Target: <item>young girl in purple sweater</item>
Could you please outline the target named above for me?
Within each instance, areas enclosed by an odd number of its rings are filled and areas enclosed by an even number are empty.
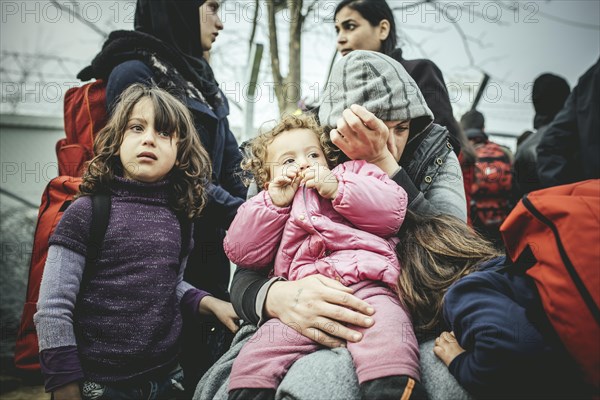
[[[107,125],[94,140],[95,157],[90,162],[80,187],[80,195],[65,212],[51,239],[36,313],[34,319],[39,337],[40,357],[47,392],[53,392],[55,399],[172,398],[181,390],[183,375],[178,363],[181,309],[200,314],[213,314],[233,331],[237,330],[235,313],[230,304],[184,282],[183,275],[191,243],[182,243],[183,224],[178,221],[196,217],[206,203],[205,184],[210,181],[211,171],[209,156],[200,143],[190,113],[184,105],[165,91],[136,84],[124,91]],[[105,236],[91,273],[84,274],[92,208],[91,196],[100,193],[110,194],[111,202],[109,221]]]

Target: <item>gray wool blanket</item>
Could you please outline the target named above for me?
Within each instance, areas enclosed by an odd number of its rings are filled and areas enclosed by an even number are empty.
[[[360,400],[358,381],[350,353],[343,348],[321,350],[301,358],[292,365],[276,392],[276,400],[318,400],[322,399],[333,400]],[[256,330],[255,325],[244,325],[236,335],[229,351],[224,354],[207,372],[200,381],[196,389],[193,400],[227,400],[227,392],[229,381],[229,376],[233,363],[241,348],[250,338]],[[431,400],[471,400],[470,395],[463,389],[459,385],[442,362],[433,354],[433,341],[428,341],[420,344],[421,360],[421,380]]]

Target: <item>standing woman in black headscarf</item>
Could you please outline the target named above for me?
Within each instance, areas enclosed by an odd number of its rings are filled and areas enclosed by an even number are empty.
[[[77,77],[83,80],[104,79],[107,83],[106,99],[109,112],[121,93],[133,83],[155,84],[179,97],[193,114],[194,122],[202,143],[211,157],[213,170],[212,181],[208,191],[209,199],[207,206],[194,225],[194,247],[189,256],[184,279],[189,283],[227,301],[230,265],[222,246],[224,234],[246,196],[246,189],[239,177],[238,170],[241,158],[237,142],[230,129],[228,121],[229,108],[227,100],[218,86],[211,68],[203,56],[212,46],[223,26],[218,14],[220,0],[190,0],[180,1],[158,0],[138,0],[135,17],[135,31],[113,31],[98,55]],[[200,321],[198,317],[184,314],[183,364],[186,377],[186,389],[192,393],[199,378],[227,346],[222,336],[214,334],[221,331],[217,320]],[[184,300],[198,305],[204,299],[184,296]]]

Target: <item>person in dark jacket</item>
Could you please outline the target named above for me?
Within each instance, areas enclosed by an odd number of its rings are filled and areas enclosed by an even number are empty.
[[[380,52],[393,58],[400,63],[415,81],[434,115],[434,123],[447,128],[451,142],[459,159],[462,172],[468,178],[463,181],[465,192],[471,191],[467,183],[471,181],[476,160],[475,150],[454,117],[449,96],[441,70],[433,61],[426,59],[418,59],[408,60],[404,59],[402,49],[397,47],[398,41],[396,29],[396,24],[392,10],[385,0],[344,0],[337,4],[334,14],[335,26],[337,34],[337,49],[341,55],[345,56],[354,50],[368,50]]]
[[[557,391],[556,384],[565,380],[565,365],[572,365],[563,350],[544,313],[533,280],[525,275],[515,275],[496,271],[507,262],[503,256],[478,265],[478,270],[453,283],[444,296],[443,317],[448,330],[442,333],[436,340],[435,354],[447,365],[451,373],[463,387],[478,398],[530,398],[534,397],[562,398],[573,393],[564,389]]]
[[[523,273],[525,265],[514,265],[478,234],[449,216],[429,217],[408,213],[403,228],[407,237],[414,239],[398,243],[397,252],[403,271],[399,278],[400,298],[410,310],[417,336],[442,330],[436,339],[433,351],[448,367],[450,372],[463,387],[477,398],[574,398],[585,389],[574,362],[568,355],[547,317],[533,279]]]
[[[426,59],[420,59],[408,60],[404,59],[402,49],[397,46],[398,41],[397,37],[395,20],[391,9],[385,0],[343,0],[338,4],[334,13],[335,27],[337,34],[337,48],[342,57],[354,50],[368,50],[381,52],[393,58],[401,64],[415,81],[434,115],[434,122],[447,128],[451,135],[462,147],[463,141],[460,127],[453,115],[449,96],[441,70],[433,61]]]
[[[570,88],[567,82],[564,78],[549,73],[545,73],[537,77],[533,83],[532,94],[532,99],[535,111],[534,124],[535,132],[530,135],[519,144],[518,143],[514,164],[514,180],[513,184],[515,200],[519,199],[525,194],[541,188],[537,172],[537,147],[549,125],[557,114],[562,108],[566,100],[570,93]]]
[[[537,148],[538,163],[537,167],[541,188],[561,185],[584,180],[600,178],[600,122],[600,115],[598,111],[600,107],[600,59],[590,69],[581,76],[561,111],[557,115],[543,135]]]
[[[228,287],[230,272],[230,263],[224,253],[222,243],[226,230],[246,196],[246,188],[239,177],[241,157],[237,142],[229,127],[228,119],[229,109],[227,99],[219,88],[211,68],[203,56],[204,52],[209,50],[223,26],[217,12],[220,4],[218,0],[198,0],[179,2],[168,2],[148,0],[137,0],[134,31],[115,31],[110,34],[101,51],[87,67],[77,77],[86,81],[93,78],[106,80],[106,104],[110,111],[123,91],[133,83],[154,83],[179,97],[191,112],[202,144],[209,153],[212,164],[212,181],[207,187],[208,203],[204,211],[195,222],[194,247],[189,257],[184,279],[194,285],[199,285],[218,298],[229,300]],[[184,313],[184,347],[182,363],[186,376],[185,389],[193,391],[201,375],[219,356],[219,352],[225,350],[227,343],[214,344],[223,340],[223,336],[215,336],[215,332],[224,332],[216,320],[200,320]]]

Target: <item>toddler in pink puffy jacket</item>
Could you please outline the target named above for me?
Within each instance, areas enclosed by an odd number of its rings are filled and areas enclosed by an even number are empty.
[[[335,165],[339,154],[312,116],[286,116],[271,130],[260,135],[251,142],[243,167],[253,173],[256,183],[264,190],[240,207],[224,241],[225,253],[238,267],[256,269],[273,268],[275,275],[290,280],[296,280],[310,275],[319,274],[332,278],[353,289],[354,295],[370,303],[376,311],[374,325],[369,328],[351,327],[364,335],[360,342],[346,343],[355,363],[359,383],[377,380],[393,386],[395,377],[419,379],[419,355],[410,317],[398,300],[397,285],[400,268],[395,252],[396,235],[404,219],[407,206],[407,193],[377,167],[362,160],[345,162],[330,170],[329,166]],[[229,398],[271,398],[290,366],[299,358],[318,349],[320,345],[276,319],[269,319],[243,348],[234,363],[229,383]]]

